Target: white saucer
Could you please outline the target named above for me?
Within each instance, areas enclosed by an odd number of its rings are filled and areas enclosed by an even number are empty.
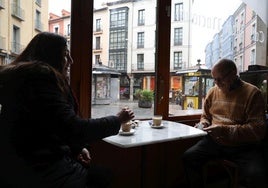
[[[150,124],[151,128],[159,129],[164,128],[164,125],[162,124],[158,126],[151,124],[151,126]]]
[[[119,135],[127,136],[132,135],[136,132],[135,131],[134,129],[131,129],[130,132],[125,132],[121,130],[119,131]]]

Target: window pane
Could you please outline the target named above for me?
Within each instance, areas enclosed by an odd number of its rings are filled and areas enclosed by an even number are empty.
[[[202,102],[208,89],[213,86],[213,82],[210,78],[210,68],[221,58],[229,58],[234,60],[240,72],[246,71],[249,65],[266,65],[267,59],[267,24],[261,18],[261,13],[255,11],[257,4],[249,0],[250,5],[245,4],[240,0],[229,0],[225,1],[215,0],[194,1],[190,0],[173,0],[170,12],[171,19],[170,38],[170,72],[169,93],[169,111],[170,117],[198,113],[202,107]],[[154,105],[150,108],[140,108],[136,91],[140,89],[155,90],[155,57],[156,31],[156,1],[121,1],[103,4],[95,0],[94,5],[93,38],[92,62],[93,66],[92,98],[92,117],[98,117],[108,114],[113,114],[122,107],[127,106],[134,107],[137,118],[150,118],[154,110]],[[49,31],[64,35],[70,40],[70,9],[62,10],[64,6],[58,6],[56,17],[50,14]],[[4,41],[4,37],[0,36],[0,47],[11,41],[10,50],[15,52],[23,48],[26,43],[22,34],[26,32],[16,23],[12,28],[11,40]],[[46,6],[45,1],[36,1],[36,9],[34,13],[35,32],[45,27],[43,10]],[[21,22],[25,22],[24,6],[18,1],[13,1],[11,15]],[[112,113],[107,111],[107,106],[102,104],[107,104],[111,108],[117,108]],[[53,7],[57,1],[50,0]],[[0,27],[1,35],[4,27]],[[9,62],[2,59],[1,62]],[[107,71],[104,75],[103,69]]]
[[[153,114],[154,108],[153,101],[145,102],[139,102],[140,94],[138,91],[147,90],[151,92],[153,97],[155,81],[155,57],[155,12],[156,0],[146,1],[135,1],[131,2],[125,1],[119,1],[116,3],[110,3],[102,4],[95,0],[94,3],[95,8],[94,15],[94,19],[93,23],[102,28],[102,32],[94,32],[94,38],[100,37],[99,41],[101,48],[99,51],[93,50],[93,55],[94,59],[91,61],[95,61],[97,54],[102,63],[97,63],[93,68],[92,99],[92,117],[100,117],[106,115],[112,115],[116,113],[123,107],[128,106],[133,109],[137,119],[151,118]],[[97,26],[92,27],[97,29]],[[94,43],[98,42],[93,40]]]
[[[169,112],[170,116],[174,116],[198,114],[202,108],[203,101],[207,92],[214,84],[210,75],[210,71],[213,65],[221,58],[228,58],[235,61],[239,72],[247,71],[249,65],[256,64],[258,58],[259,63],[265,65],[265,62],[257,57],[258,52],[256,48],[263,52],[267,51],[266,47],[259,45],[256,41],[256,37],[257,33],[262,32],[267,25],[262,22],[258,22],[259,19],[256,13],[247,5],[240,0],[230,0],[226,1],[212,0],[197,1],[179,0],[172,0],[171,17],[171,30],[170,64],[170,77]],[[255,28],[263,28],[259,31]]]

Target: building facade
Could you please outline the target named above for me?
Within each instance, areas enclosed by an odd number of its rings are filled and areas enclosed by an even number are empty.
[[[46,0],[0,0],[0,64],[7,64],[11,62],[26,46],[31,39],[39,32],[48,30],[48,1]]]
[[[206,57],[212,56],[211,62],[208,61],[211,59],[206,59],[206,65],[210,65],[213,66],[218,60],[218,58],[228,58],[233,60],[236,64],[239,72],[243,72],[247,70],[249,65],[260,65],[267,66],[267,59],[266,55],[267,47],[267,27],[264,22],[260,18],[251,8],[244,3],[241,3],[237,10],[226,20],[222,27],[222,31],[214,35],[220,37],[219,49],[214,47],[211,51],[207,49],[206,52]],[[207,47],[211,44],[216,44],[219,42],[218,37],[214,37],[212,41],[207,46]],[[221,52],[217,59],[214,54],[217,53]]]

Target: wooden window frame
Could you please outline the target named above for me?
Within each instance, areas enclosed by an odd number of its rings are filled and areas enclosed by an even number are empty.
[[[90,0],[71,0],[71,54],[74,60],[74,63],[71,68],[71,86],[75,94],[76,94],[79,105],[79,109],[82,117],[87,118],[91,118],[91,102],[92,96],[91,92],[92,74],[92,53],[87,53],[92,51],[93,21],[94,2]],[[164,119],[176,121],[188,121],[194,119],[199,119],[200,115],[188,116],[183,116],[169,117],[169,96],[169,92],[170,77],[165,75],[170,75],[170,41],[171,17],[170,13],[171,5],[171,0],[157,0],[156,36],[156,66],[155,75],[156,78],[155,89],[154,114],[162,114]]]

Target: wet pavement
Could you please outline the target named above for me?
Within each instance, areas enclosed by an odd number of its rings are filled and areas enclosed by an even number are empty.
[[[92,118],[97,118],[111,115],[115,115],[123,108],[127,106],[128,107],[134,111],[135,115],[135,119],[147,119],[152,117],[154,113],[154,107],[150,108],[142,108],[138,107],[138,101],[134,101],[122,100],[118,102],[114,102],[108,105],[92,105]],[[192,115],[196,113],[200,113],[200,110],[181,110],[181,106],[174,103],[170,103],[169,106],[169,113],[175,115]]]

